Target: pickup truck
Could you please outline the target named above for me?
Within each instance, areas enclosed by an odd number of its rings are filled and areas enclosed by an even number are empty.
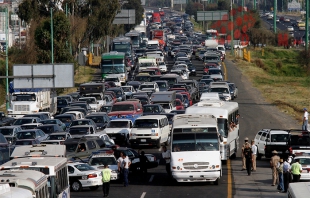
[[[272,156],[272,151],[276,150],[278,152],[279,156],[283,156],[286,157],[289,153],[289,142],[290,132],[289,130],[277,129],[261,129],[256,135],[254,140],[256,145],[258,149],[257,158],[260,159],[263,155],[267,158],[271,158]]]
[[[91,93],[89,94],[84,94],[84,97],[95,97],[100,107],[104,105],[106,105],[106,101],[104,95],[105,94],[99,93]]]
[[[192,90],[191,92],[192,92],[194,100],[199,100],[200,96],[199,89],[199,84],[197,80],[193,80],[194,79],[190,80],[183,80],[178,83],[181,84],[185,84],[191,86]]]
[[[308,153],[309,156],[310,152],[310,132],[308,131],[301,130],[297,129],[291,129],[290,132],[290,142],[289,153],[294,156],[300,155],[303,153]]]
[[[129,142],[129,138],[132,126],[133,126],[133,124],[132,120],[126,119],[114,119],[116,120],[111,120],[103,132],[104,132],[112,139],[117,143],[120,144],[127,145]]]
[[[91,112],[95,112],[99,111],[101,106],[95,97],[83,97],[78,99],[80,100],[78,101],[85,101],[88,103],[91,108]]]

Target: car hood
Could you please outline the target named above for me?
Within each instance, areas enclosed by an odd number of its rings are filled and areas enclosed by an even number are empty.
[[[129,128],[107,128],[103,131],[108,134],[113,133],[127,133],[131,131],[131,129]]]

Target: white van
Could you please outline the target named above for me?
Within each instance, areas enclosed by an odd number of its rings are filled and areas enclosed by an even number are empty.
[[[310,182],[299,182],[297,183],[290,183],[289,186],[288,190],[287,195],[288,198],[308,198],[310,193]]]
[[[219,93],[215,92],[204,92],[206,93],[202,93],[200,99],[200,101],[209,100],[220,100],[220,98]]]
[[[156,48],[154,47],[159,48],[159,41],[157,40],[149,40],[148,43],[147,43],[149,47],[151,47]]]
[[[168,144],[170,131],[169,124],[167,117],[164,115],[148,115],[146,116],[142,116],[136,119],[130,135],[130,140],[129,140],[132,147],[143,145],[148,145],[155,146],[159,149],[162,143]]]
[[[227,82],[223,82],[219,81],[217,82],[210,82],[209,88],[209,92],[222,93],[225,98],[226,101],[232,100],[231,99],[230,89],[229,86]]]

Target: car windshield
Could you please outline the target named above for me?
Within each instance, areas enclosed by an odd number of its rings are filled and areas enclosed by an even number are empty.
[[[302,158],[298,157],[298,158],[300,161],[299,162],[302,166],[305,165],[305,166],[308,165],[309,167],[310,163],[310,158]],[[296,161],[291,162],[293,163]]]
[[[48,140],[65,140],[66,135],[65,137],[65,135],[61,135],[53,134],[54,135],[50,135],[47,139]]]
[[[129,104],[123,104],[121,105],[113,105],[111,112],[112,110],[112,112],[119,111],[134,111],[134,106]]]
[[[90,121],[86,120],[76,120],[72,122],[70,126],[85,125],[91,125]]]
[[[18,132],[16,136],[18,139],[35,139],[36,137],[34,130],[33,132]]]
[[[209,75],[218,74],[222,74],[221,70],[214,69],[214,70],[209,69],[208,72]]]
[[[170,105],[168,104],[161,104],[161,106],[165,109],[170,109]]]
[[[140,120],[136,120],[134,126],[134,128],[157,128],[158,126],[158,120],[154,119],[150,119],[146,120],[142,119]]]
[[[88,116],[85,118],[91,119],[96,123],[103,123],[103,117],[101,116]]]
[[[79,101],[85,101],[89,104],[96,104],[96,99],[94,98],[79,98]]]
[[[157,82],[157,83],[160,89],[161,88],[167,88],[167,84],[164,82]]]
[[[271,134],[271,142],[287,142],[289,139],[289,134]]]
[[[201,82],[202,82],[206,84],[207,85],[211,84],[210,83],[210,82],[214,82],[213,79],[201,79],[200,83]]]
[[[154,88],[154,85],[140,85],[139,89],[142,90],[144,88]]]
[[[112,108],[112,106],[102,106],[100,110],[102,112],[110,112]]]
[[[45,133],[49,134],[54,132],[54,127],[52,126],[40,126],[39,129],[40,129]]]
[[[107,128],[129,128],[129,121],[112,121],[108,124]]]
[[[56,118],[59,119],[61,122],[66,123],[70,123],[71,121],[71,117],[59,117],[61,118]]]
[[[172,148],[172,152],[178,152],[199,151],[219,151],[219,142],[217,138],[217,134],[215,133],[210,134],[204,133],[174,133],[173,136]],[[192,129],[192,130],[196,130],[196,129]],[[198,130],[202,130],[200,129],[198,129]]]
[[[66,151],[69,152],[75,152],[78,145],[78,143],[71,143],[73,144],[68,144],[64,145],[66,146]]]
[[[15,120],[16,121],[12,124],[15,125],[20,125],[32,123],[32,119],[19,119]]]
[[[37,125],[23,125],[21,126],[22,130],[32,129],[36,129],[37,127]]]
[[[90,134],[90,129],[87,127],[81,127],[77,128],[70,128],[69,133],[72,135],[85,135]]]
[[[131,87],[122,87],[123,91],[126,92],[131,92],[131,90],[132,92]]]
[[[212,88],[211,87],[210,92],[218,92],[225,93],[229,93],[227,88]]]
[[[145,112],[148,113],[146,112],[151,113],[158,113],[159,111],[159,110],[158,106],[144,106],[143,108],[143,112]]]
[[[9,136],[13,135],[13,129],[0,129],[0,133],[4,135],[11,135]]]
[[[85,163],[81,164],[74,165],[75,169],[76,168],[80,171],[85,171],[96,170],[96,169],[92,167],[87,164],[83,164]]]
[[[114,156],[110,156],[112,157],[96,157],[91,159],[89,163],[91,166],[96,165],[94,166],[99,165],[117,165],[117,164],[116,160]]]
[[[40,121],[40,123],[45,124],[57,124],[57,120],[55,119],[51,120],[46,120]]]
[[[30,140],[25,140],[27,141],[24,140],[22,141],[16,141],[15,145],[32,145],[32,141]]]

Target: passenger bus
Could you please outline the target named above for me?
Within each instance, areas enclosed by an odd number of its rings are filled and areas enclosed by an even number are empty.
[[[110,51],[114,51],[121,52],[125,53],[126,56],[132,57],[133,54],[132,49],[132,43],[131,38],[127,37],[117,37],[113,39],[112,44],[112,50]]]
[[[120,79],[121,84],[125,84],[128,78],[126,67],[126,64],[125,53],[121,52],[111,51],[112,52],[102,54],[101,61],[101,71],[102,79],[104,79],[108,77],[116,77]]]
[[[5,171],[0,171],[0,184],[2,185],[7,184],[11,187],[17,188],[20,189],[24,189],[24,191],[17,190],[12,189],[11,193],[15,192],[15,196],[10,195],[15,198],[16,197],[18,198],[29,197],[29,191],[33,198],[47,198],[49,197],[48,184],[47,176],[44,174],[40,172],[32,170],[3,170]],[[0,198],[4,197],[4,195],[0,194]],[[20,193],[23,192],[22,194]]]
[[[131,31],[125,34],[125,36],[130,38],[132,43],[132,48],[139,48],[142,42],[142,35],[139,31],[133,30],[131,30]]]
[[[16,187],[10,187],[10,185],[8,184],[0,184],[0,197],[3,198],[16,198],[14,197],[23,198],[33,198],[33,196],[30,190],[28,190]]]
[[[238,113],[239,107],[237,102],[228,102],[217,100],[212,100],[208,101],[201,101],[186,109],[186,114],[210,114],[214,115],[217,119],[218,127],[219,134],[223,137],[223,141],[220,146],[223,163],[226,163],[226,160],[230,158],[235,158],[238,151],[239,145],[239,124],[233,125],[232,127],[231,123],[236,121],[236,117]]]
[[[310,182],[300,182],[296,183],[290,183],[289,186],[287,194],[287,198],[308,198],[310,193]]]
[[[212,115],[202,114],[198,114],[183,114],[175,115],[173,119],[173,126],[171,134],[171,173],[173,178],[180,182],[214,182],[215,185],[218,185],[220,177],[222,176],[222,170],[220,148],[221,137],[218,132],[217,125],[217,119]]]
[[[67,166],[67,158],[64,157],[66,152],[65,145],[47,145],[41,144],[39,145],[30,145],[28,146],[16,147],[14,151],[11,156],[12,160],[4,164],[0,165],[0,170],[32,170],[39,171],[43,173],[47,176],[49,192],[50,198],[61,198],[65,197],[69,198],[70,196],[69,182]]]

